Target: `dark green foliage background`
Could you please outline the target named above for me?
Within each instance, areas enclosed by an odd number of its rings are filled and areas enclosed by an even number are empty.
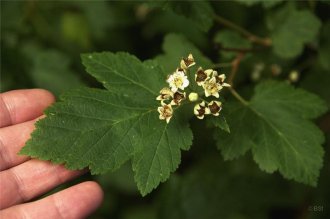
[[[56,95],[73,88],[86,85],[93,87],[102,87],[99,83],[85,72],[80,59],[80,53],[100,51],[125,51],[135,55],[142,60],[150,59],[155,57],[162,62],[168,61],[172,65],[167,56],[158,56],[166,49],[162,47],[164,39],[169,39],[174,36],[166,34],[179,33],[191,42],[165,46],[182,47],[193,44],[216,64],[230,61],[235,57],[235,53],[221,50],[221,47],[252,48],[252,44],[232,30],[214,22],[210,12],[214,12],[258,35],[271,37],[275,43],[274,48],[257,48],[256,52],[248,53],[241,63],[235,82],[236,87],[243,97],[250,97],[254,86],[263,79],[288,80],[289,72],[297,69],[300,74],[299,80],[292,85],[303,88],[320,96],[330,105],[330,40],[329,1],[302,1],[296,2],[245,0],[220,2],[212,1],[208,7],[207,2],[161,2],[151,3],[139,1],[110,1],[1,1],[1,92],[14,89],[40,87],[50,90]],[[277,173],[269,174],[262,172],[252,160],[251,153],[232,161],[224,161],[216,147],[211,129],[204,123],[190,122],[195,136],[190,152],[183,152],[182,162],[177,172],[171,175],[170,179],[143,199],[136,189],[130,165],[125,165],[115,172],[100,176],[85,176],[77,180],[93,179],[100,182],[105,192],[105,199],[102,207],[90,218],[121,218],[125,219],[180,218],[330,218],[330,160],[329,156],[330,116],[328,113],[316,121],[326,137],[324,163],[316,189],[284,178]],[[272,76],[270,68],[273,63],[282,67],[282,73],[278,76]],[[260,62],[264,66],[259,79],[255,80],[252,73]],[[229,74],[231,68],[222,68],[223,73]],[[62,189],[72,184],[71,182],[56,189]],[[319,206],[323,207],[321,211],[315,210]],[[310,14],[317,16],[310,19]]]

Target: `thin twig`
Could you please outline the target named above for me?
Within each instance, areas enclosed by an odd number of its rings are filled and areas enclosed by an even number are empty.
[[[248,105],[249,104],[247,100],[246,100],[241,96],[237,92],[234,88],[233,85],[233,81],[235,77],[242,59],[245,55],[245,53],[238,53],[236,58],[232,61],[232,69],[230,74],[228,78],[228,83],[232,86],[228,88],[230,89],[229,90],[234,97],[244,105]]]
[[[245,55],[245,53],[240,52],[242,53],[238,53],[236,58],[232,61],[232,69],[230,74],[228,78],[228,82],[231,86],[232,88],[233,86],[233,81],[235,77],[239,67],[239,65],[241,61]]]
[[[229,90],[234,97],[244,105],[246,105],[246,107],[249,103],[249,102],[245,100],[242,96],[238,94],[234,88],[230,87]]]
[[[232,67],[232,62],[228,62],[230,63],[217,63],[212,66],[212,70],[213,69],[221,68]]]
[[[242,52],[246,53],[251,52],[257,52],[263,50],[264,47],[250,48],[236,48],[228,47],[224,47],[219,44],[216,44],[216,48],[219,48],[217,49],[222,50],[228,52]]]
[[[238,25],[218,15],[214,14],[213,17],[216,22],[234,30],[240,33],[244,36],[250,41],[267,47],[271,45],[272,43],[271,39],[269,38],[262,38],[252,33]]]

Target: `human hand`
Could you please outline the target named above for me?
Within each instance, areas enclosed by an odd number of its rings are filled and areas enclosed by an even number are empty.
[[[24,203],[43,194],[53,188],[77,176],[81,175],[84,171],[72,171],[66,170],[62,165],[55,165],[47,162],[29,158],[25,156],[18,156],[17,154],[28,138],[33,130],[35,121],[41,116],[44,109],[54,101],[54,96],[47,91],[39,89],[32,89],[30,90],[16,90],[0,94],[0,200],[0,218],[45,218],[49,219],[56,218],[81,218],[85,217],[95,210],[101,204],[103,197],[103,193],[99,185],[94,182],[84,182],[39,200],[27,203]]]

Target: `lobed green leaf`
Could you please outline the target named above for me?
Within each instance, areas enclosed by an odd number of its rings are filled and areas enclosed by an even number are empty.
[[[169,124],[159,119],[157,109],[159,103],[155,99],[159,89],[164,82],[165,77],[160,67],[153,61],[141,62],[136,57],[123,53],[114,53],[105,52],[82,55],[83,62],[88,72],[99,80],[108,90],[84,88],[67,93],[61,97],[60,101],[56,103],[46,111],[47,117],[36,123],[37,129],[33,132],[32,137],[20,153],[45,160],[50,160],[56,163],[64,163],[68,169],[82,169],[88,167],[94,175],[115,170],[131,159],[135,176],[135,180],[142,195],[145,195],[157,187],[159,183],[165,181],[178,166],[180,162],[180,153],[181,149],[187,150],[192,142],[192,134],[187,122],[182,121],[179,117],[174,116]]]
[[[325,103],[315,95],[307,92],[301,89],[295,89],[289,85],[284,83],[269,81],[258,85],[255,90],[255,94],[247,105],[235,102],[227,105],[229,112],[227,117],[228,123],[231,128],[231,133],[220,132],[215,135],[218,145],[225,159],[232,159],[244,154],[249,150],[252,150],[253,158],[262,170],[271,173],[277,170],[286,178],[315,186],[322,164],[322,159],[324,152],[321,145],[324,141],[324,137],[322,133],[309,119],[316,118],[327,110]]]
[[[283,58],[293,58],[301,54],[303,50],[305,44],[310,42],[314,40],[318,33],[321,26],[320,20],[313,14],[307,10],[303,10],[297,11],[291,4],[287,4],[289,5],[280,10],[275,16],[269,19],[274,21],[269,21],[273,30],[272,35],[273,46],[275,54]]]

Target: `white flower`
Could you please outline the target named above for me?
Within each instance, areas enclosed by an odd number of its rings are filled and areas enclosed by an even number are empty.
[[[222,107],[222,103],[219,101],[211,101],[208,105],[209,110],[210,108],[210,114],[211,112],[214,116],[218,116],[220,111],[221,111]]]
[[[161,95],[157,96],[156,100],[164,101],[165,100],[169,100],[173,95],[173,93],[170,88],[166,87],[164,87],[164,88],[160,90],[160,94]]]
[[[172,92],[176,92],[178,89],[185,90],[183,89],[189,85],[189,81],[187,77],[184,72],[180,69],[177,69],[176,72],[175,72],[168,77],[167,82],[168,82],[170,87],[171,87]]]
[[[159,117],[160,120],[166,120],[166,121],[168,124],[173,114],[173,110],[171,105],[169,104],[165,104],[163,102],[161,107],[158,107]]]
[[[181,101],[186,99],[186,93],[184,92],[182,93],[178,91],[173,94],[173,99],[170,104],[173,105],[180,105]]]
[[[205,95],[206,97],[213,96],[217,98],[219,98],[219,91],[223,88],[220,84],[216,82],[216,78],[214,77],[210,78],[212,79],[206,81],[203,85],[204,91],[205,91]]]
[[[206,105],[205,107],[205,102],[203,101],[200,103],[195,105],[194,109],[194,113],[197,117],[199,119],[203,119],[205,114],[210,114],[210,110]]]
[[[180,63],[180,67],[184,70],[185,70],[192,66],[196,64],[192,55],[193,54],[189,54],[187,58],[183,58]]]

